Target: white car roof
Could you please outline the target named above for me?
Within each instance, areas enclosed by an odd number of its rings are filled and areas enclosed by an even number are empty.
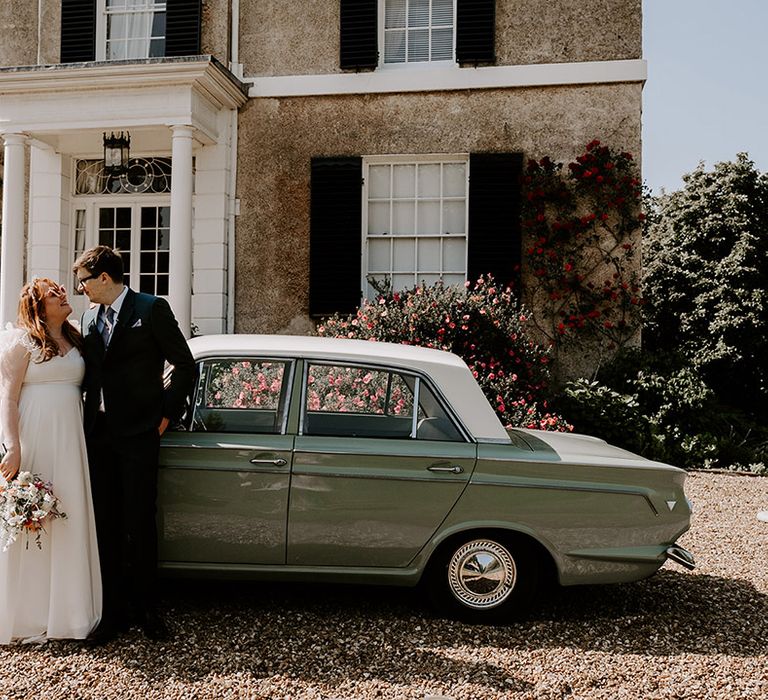
[[[466,427],[476,439],[509,442],[510,438],[464,361],[455,354],[439,350],[399,344],[348,339],[301,336],[234,334],[197,336],[188,342],[195,358],[237,355],[319,359],[349,362],[361,362],[391,366],[423,372],[433,380]]]

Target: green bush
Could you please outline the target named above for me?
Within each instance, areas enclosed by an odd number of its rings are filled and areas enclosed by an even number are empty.
[[[579,379],[567,383],[556,404],[559,411],[568,418],[576,432],[593,435],[604,439],[610,443],[637,453],[644,453],[648,447],[650,436],[650,427],[648,419],[641,411],[637,400],[634,396],[618,392],[598,382],[585,379]]]
[[[720,403],[698,368],[686,364],[677,356],[668,353],[656,354],[633,350],[622,353],[601,369],[597,381],[578,380],[567,385],[555,405],[572,422],[576,431],[591,433],[646,457],[686,468],[701,468],[742,469],[764,474],[768,460],[768,430],[746,413]]]
[[[534,341],[528,329],[529,315],[518,303],[510,289],[498,287],[489,275],[461,288],[444,286],[440,283],[430,286],[421,285],[399,292],[381,289],[377,299],[365,302],[352,316],[335,315],[325,319],[317,328],[318,335],[418,345],[454,352],[464,359],[505,426],[528,427],[549,430],[567,430],[571,427],[559,416],[550,412],[548,406],[551,350]]]

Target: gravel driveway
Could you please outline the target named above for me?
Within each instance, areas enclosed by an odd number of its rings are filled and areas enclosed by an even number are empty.
[[[689,478],[687,492],[696,505],[692,530],[680,542],[696,554],[700,566],[691,574],[669,563],[655,576],[640,583],[559,590],[526,622],[500,628],[476,627],[432,618],[413,591],[381,588],[295,585],[164,583],[162,598],[175,638],[172,643],[151,643],[135,630],[104,648],[91,649],[72,642],[0,648],[0,699],[155,698],[324,698],[422,698],[438,696],[470,700],[493,698],[536,699],[767,698],[768,689],[768,524],[755,520],[756,510],[768,507],[768,478],[695,473]]]

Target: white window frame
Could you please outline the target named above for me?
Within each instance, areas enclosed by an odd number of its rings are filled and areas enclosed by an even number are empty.
[[[107,11],[106,4],[107,0],[97,0],[96,13],[96,26],[95,39],[96,43],[95,58],[98,61],[108,61],[106,53],[107,29]],[[164,10],[166,13],[166,24],[167,22],[167,1]],[[167,23],[166,25],[166,42],[167,40]]]
[[[379,68],[390,70],[417,70],[424,67],[440,67],[456,65],[457,4],[457,0],[453,0],[453,34],[452,57],[449,59],[420,61],[416,62],[408,62],[407,57],[407,47],[406,50],[406,61],[395,63],[385,63],[385,4],[386,0],[379,0],[378,15],[378,40]],[[407,20],[406,18],[406,34],[407,32]]]
[[[412,165],[459,163],[465,164],[466,171],[464,197],[464,235],[465,245],[463,267],[464,283],[467,279],[469,244],[468,220],[469,216],[469,184],[470,174],[469,153],[453,153],[451,154],[425,154],[375,155],[363,156],[362,220],[361,221],[362,253],[361,258],[361,287],[363,300],[367,299],[368,283],[369,237],[368,233],[369,215],[368,209],[369,199],[369,166],[374,165]],[[418,239],[433,238],[441,240],[440,254],[442,270],[443,239],[450,238],[450,234],[443,233],[422,235],[415,234],[406,236],[389,236],[389,240],[400,239],[414,239],[416,248],[414,254],[414,283],[420,283],[419,274],[434,274],[434,273],[419,273],[418,246]],[[449,272],[445,274],[459,274],[459,272]],[[439,275],[442,280],[443,271]],[[384,238],[377,235],[375,238]]]
[[[97,212],[100,207],[132,207],[131,244],[131,269],[129,279],[129,286],[137,292],[140,288],[140,245],[141,227],[139,214],[141,207],[171,207],[170,195],[78,195],[72,197],[70,217],[70,231],[68,251],[68,259],[74,262],[76,228],[76,210],[85,209],[85,246],[86,250],[98,244],[98,225]],[[167,299],[167,295],[162,296]]]

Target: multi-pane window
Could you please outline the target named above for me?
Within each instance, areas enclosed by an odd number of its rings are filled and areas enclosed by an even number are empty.
[[[170,206],[143,206],[141,209],[139,291],[157,295],[167,295],[169,290],[170,224]]]
[[[73,251],[74,255],[73,260],[77,260],[86,249],[86,209],[76,209],[74,212],[74,224]],[[79,284],[77,280],[77,275],[73,276],[73,289],[75,294],[84,294],[83,290],[79,288]]]
[[[105,27],[105,59],[110,60],[162,57],[165,53],[166,0],[101,0]]]
[[[131,251],[132,207],[109,207],[103,206],[99,208],[98,223],[98,244],[120,250],[124,268],[124,283],[130,286]]]
[[[120,251],[124,267],[124,283],[139,291],[166,297],[169,293],[170,263],[170,206],[166,203],[107,203],[96,199],[74,209],[72,260],[77,259],[85,249],[95,245],[106,245]]]
[[[409,288],[421,283],[432,284],[441,279],[447,286],[464,284],[467,267],[467,219],[468,163],[465,157],[434,159],[422,159],[416,162],[382,162],[377,159],[367,159],[365,169],[366,201],[366,217],[363,281],[368,299],[376,295],[370,283],[371,278],[380,283],[389,284],[395,290]]]
[[[401,64],[422,62],[454,60],[455,0],[382,0],[384,8],[383,37],[384,48],[383,55],[385,64]]]
[[[163,296],[169,295],[170,267],[170,211],[171,159],[166,157],[135,157],[130,160],[128,170],[120,175],[114,175],[105,171],[103,160],[76,160],[74,171],[74,198],[71,251],[74,260],[85,250],[96,245],[105,245],[120,250],[124,266],[124,282],[137,291]]]

